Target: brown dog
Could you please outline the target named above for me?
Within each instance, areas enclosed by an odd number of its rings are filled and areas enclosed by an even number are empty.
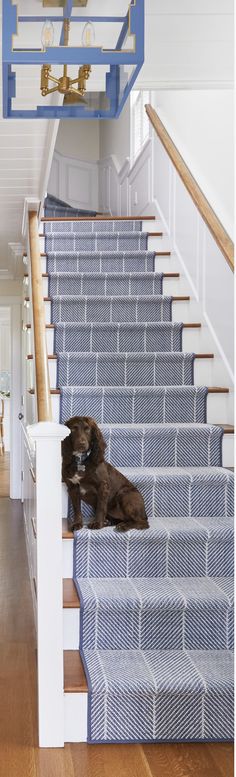
[[[104,453],[106,444],[95,420],[89,417],[80,417],[76,416],[68,420],[65,425],[69,427],[71,434],[62,442],[62,477],[67,486],[74,511],[73,529],[78,529],[82,527],[83,523],[81,512],[81,499],[95,509],[95,516],[89,524],[89,529],[99,529],[110,523],[115,523],[117,531],[126,531],[132,528],[141,529],[149,528],[143,498],[135,486],[111,465],[104,460]]]

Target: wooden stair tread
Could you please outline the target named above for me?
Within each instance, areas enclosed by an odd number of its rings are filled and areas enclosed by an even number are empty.
[[[50,302],[53,300],[49,297],[43,297],[43,301],[46,302]],[[30,297],[28,296],[26,297],[25,298],[25,302],[30,302]]]
[[[45,325],[46,329],[55,329],[55,324],[47,324]],[[26,326],[26,329],[31,329],[31,325],[32,324],[28,323],[24,326]]]
[[[74,222],[79,221],[128,221],[126,222],[133,221],[155,221],[157,217],[153,216],[110,216],[99,214],[95,216],[83,216],[77,217],[73,216],[67,217],[45,217],[45,216],[41,218],[41,222],[51,222],[58,221],[62,222],[66,221],[70,221]]]
[[[81,658],[79,651],[75,650],[65,650],[64,653],[64,693],[88,693],[88,687],[86,678]]]
[[[70,539],[70,540],[74,538],[73,532],[68,528],[68,523],[67,518],[63,518],[62,521],[62,538],[65,539]]]
[[[203,324],[199,323],[193,322],[195,323],[183,323],[183,328],[187,329],[190,328],[201,328]]]
[[[40,256],[42,257],[46,257],[48,255],[44,252],[40,252]],[[23,252],[23,255],[24,257],[27,256],[27,251]],[[43,234],[39,235],[39,237],[46,237],[44,236],[46,235]]]
[[[154,252],[154,255],[157,256],[171,256],[171,251],[158,251]]]
[[[186,295],[182,296],[175,296],[171,295],[172,301],[190,301],[190,296]],[[43,299],[44,302],[52,302],[52,298],[51,298],[47,296],[43,297]],[[27,297],[25,297],[25,301],[29,303],[30,299],[27,295]],[[145,295],[151,297],[151,296],[155,297],[155,295]],[[119,296],[123,296],[121,295],[114,295],[114,297]],[[134,297],[140,296],[138,295],[134,295]],[[81,295],[84,296],[90,296],[88,295]],[[123,295],[126,296],[128,295]]]
[[[51,360],[57,360],[57,358],[58,358],[56,354],[48,354],[48,359]],[[33,360],[33,354],[28,354],[26,358],[28,359],[26,360]]]
[[[183,323],[183,328],[185,329],[192,328],[201,328],[203,324],[199,323]],[[46,324],[46,329],[55,329],[56,325],[57,324]],[[29,323],[26,324],[26,329],[31,329],[31,324]],[[99,322],[98,323],[99,325]]]
[[[224,393],[228,394],[229,392],[229,388],[225,387],[208,387],[208,393],[214,393],[218,394],[220,393]],[[54,395],[60,395],[60,389],[50,389],[50,393]],[[32,389],[27,390],[30,394],[34,394],[36,390]]]
[[[212,353],[195,353],[194,355],[196,359],[214,359],[214,354]],[[55,360],[58,358],[58,354],[50,354],[52,355],[48,355],[48,359],[51,360]],[[33,358],[33,354],[28,354],[27,357],[28,360],[32,360]],[[89,352],[91,355],[95,353],[96,352]],[[149,353],[147,352],[143,352],[147,355]],[[80,352],[80,355],[84,353],[82,352]],[[134,352],[130,352],[131,354]]]
[[[225,387],[208,387],[208,393],[229,393],[229,388]]]
[[[153,253],[155,254],[154,255],[158,257],[158,256],[162,257],[166,256],[170,257],[172,254],[172,252],[170,251],[157,251]],[[44,233],[40,233],[39,236],[41,238],[45,238],[46,236],[46,234]],[[47,253],[42,251],[40,255],[46,257],[47,255]],[[22,255],[27,256],[27,252],[26,252]],[[106,253],[105,251],[104,253]]]
[[[76,608],[80,608],[80,602],[79,598],[73,579],[69,578],[64,578],[63,581],[63,608],[67,609],[71,608],[75,609]]]
[[[50,389],[50,394],[53,395],[60,395],[60,389]],[[30,389],[29,388],[28,393],[33,395],[35,394],[35,390],[34,389]]]
[[[178,278],[180,277],[180,273],[176,272],[169,272],[171,273],[166,272],[168,273],[163,273],[163,277],[166,278]],[[46,272],[44,273],[42,273],[42,277],[45,278],[49,278],[50,276],[50,274]],[[29,277],[29,275],[28,273],[24,273],[24,277]],[[74,274],[81,274],[83,275],[87,273],[77,273],[77,272]],[[93,277],[93,273],[92,273],[88,273],[89,276],[91,274],[91,277]],[[123,275],[123,273],[117,273],[117,275]],[[136,273],[126,273],[130,275],[132,275]],[[96,274],[98,275],[102,275],[103,273],[98,273]],[[66,272],[61,274],[65,274],[66,276]],[[104,273],[105,274],[107,275],[109,273]],[[138,273],[136,274],[138,275],[140,274]],[[114,276],[116,275],[115,273]]]

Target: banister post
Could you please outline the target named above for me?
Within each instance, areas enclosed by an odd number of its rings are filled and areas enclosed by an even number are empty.
[[[35,371],[36,383],[35,387],[37,402],[38,421],[52,421],[52,413],[49,374],[45,322],[45,309],[43,295],[43,290],[39,236],[38,231],[38,217],[36,211],[29,211],[28,217],[29,221],[29,243],[30,249],[31,271],[32,306],[34,330]]]
[[[61,457],[61,442],[70,432],[65,426],[48,422],[41,422],[27,428],[28,435],[35,444],[36,452],[36,510],[37,522],[36,526],[37,538],[37,577],[36,582],[37,604],[37,652],[38,674],[38,713],[39,747],[64,747],[64,705],[63,682],[63,610],[62,587],[62,514]]]

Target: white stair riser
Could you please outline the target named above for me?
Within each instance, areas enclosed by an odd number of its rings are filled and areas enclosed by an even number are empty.
[[[208,328],[202,324],[201,328],[193,328],[187,329],[183,328],[182,343],[182,348],[184,352],[191,352],[198,353],[209,352],[214,353],[214,346]],[[52,356],[55,352],[54,343],[54,329],[47,329],[46,333],[48,354]],[[33,350],[31,331],[32,330],[28,329],[28,341],[27,352],[32,354]],[[218,359],[219,365],[219,370],[223,374],[220,383],[225,375],[225,369],[220,359]],[[214,364],[216,361],[216,355],[214,358]]]
[[[158,232],[162,232],[164,235],[163,230],[163,226],[160,219],[156,219],[152,218],[154,219],[150,219],[142,221],[141,226],[141,231],[147,233],[145,232],[151,233]],[[39,233],[42,237],[43,236],[45,227],[45,222],[41,221],[39,224]],[[54,224],[58,221],[60,221],[60,219],[54,219]],[[114,220],[115,222],[115,217]]]
[[[185,301],[174,301],[172,305],[172,320],[175,322],[183,321],[184,324],[190,322],[194,323],[199,321],[198,308],[197,303],[193,300],[189,300]],[[46,324],[51,323],[51,301],[45,301],[45,314]],[[28,302],[26,306],[28,312],[27,319],[27,323],[30,323],[29,310],[30,303]]]
[[[164,278],[163,283],[163,293],[165,296],[188,295],[188,286],[187,282],[184,277],[185,276],[180,276],[180,278]],[[49,279],[44,277],[43,280],[43,293],[44,297],[49,297]]]
[[[194,383],[197,385],[203,385],[212,386],[216,384],[216,377],[214,367],[214,360],[208,359],[196,359],[194,366]],[[57,360],[49,360],[49,369],[50,385],[52,389],[57,387]],[[33,385],[30,385],[29,388],[33,388]]]
[[[214,346],[206,326],[202,326],[201,328],[195,329],[196,328],[187,329],[183,328],[182,343],[182,350],[185,352],[191,352],[198,353],[209,352],[214,353]],[[49,355],[53,355],[55,353],[54,342],[54,329],[47,329],[46,333],[47,341],[47,350]],[[32,330],[28,329],[28,341],[27,352],[32,354],[33,350],[31,331]],[[222,364],[222,377],[225,376],[225,370]],[[216,356],[213,360],[216,361]],[[219,359],[220,364],[221,366],[221,360]]]
[[[88,693],[64,693],[64,734],[65,742],[87,742],[87,730],[88,708]]]
[[[142,231],[145,232],[159,232],[163,231],[161,220],[161,219],[155,217],[154,215],[153,218],[148,219],[144,219],[144,221],[142,221]],[[44,229],[45,221],[40,221],[39,226],[39,233],[45,232],[44,231]],[[45,216],[44,215],[44,208],[43,208],[41,213],[41,217]],[[140,220],[137,215],[136,217],[135,215],[136,220],[140,221]],[[114,221],[116,220],[114,215]],[[125,217],[124,215],[124,219],[125,221]],[[150,215],[152,214],[147,214]],[[99,217],[98,220],[99,222]]]
[[[220,377],[217,373],[217,367],[221,367],[218,359],[216,363],[214,359],[196,359],[194,365],[194,383],[199,386],[214,386],[222,382],[216,379]],[[49,361],[49,371],[50,385],[52,389],[57,388],[57,360],[55,359]],[[33,360],[28,360],[28,388],[34,388]],[[221,418],[217,420],[223,421]]]
[[[48,355],[53,355],[54,353],[54,329],[49,328],[51,329],[46,329],[46,333],[47,351]],[[28,355],[33,353],[32,329],[27,329],[27,353]]]
[[[63,650],[78,650],[79,648],[80,619],[80,612],[78,608],[63,608]]]
[[[234,465],[234,435],[232,434],[225,434],[223,440],[223,456],[222,454],[223,462],[223,466],[226,467],[233,467]]]
[[[163,235],[163,237],[153,236],[148,238],[148,243],[147,250],[151,252],[158,252],[164,251],[162,252],[170,251],[170,241],[167,235]],[[153,226],[145,227],[145,231],[150,231],[150,233],[155,231],[161,231],[161,227],[155,224]],[[45,254],[45,237],[40,235],[40,252]]]
[[[171,254],[170,256],[158,255],[155,260],[155,272],[180,272],[181,270],[180,264],[175,254]],[[43,274],[47,272],[47,256],[41,256],[41,270]]]
[[[228,394],[209,394],[207,398],[207,422],[211,424],[233,424],[234,412],[233,393],[231,392]],[[60,399],[59,395],[52,395],[52,406],[53,420],[58,423],[60,422]]]
[[[63,578],[72,578],[73,576],[73,539],[63,539]],[[65,517],[67,512],[67,507],[64,506],[64,507],[63,513]],[[65,506],[65,501],[64,504]]]

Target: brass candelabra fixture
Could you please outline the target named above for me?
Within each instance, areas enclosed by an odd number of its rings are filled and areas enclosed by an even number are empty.
[[[64,95],[64,99],[67,104],[77,102],[85,102],[84,97],[86,90],[86,84],[91,72],[91,65],[82,65],[79,69],[77,78],[72,79],[68,74],[68,65],[63,65],[63,74],[60,78],[56,78],[52,73],[52,65],[44,64],[41,69],[41,93],[43,97],[54,92],[58,92]],[[63,24],[64,38],[64,46],[68,46],[69,40],[70,23],[69,19],[65,19]],[[50,87],[50,82],[53,82],[56,86]]]

